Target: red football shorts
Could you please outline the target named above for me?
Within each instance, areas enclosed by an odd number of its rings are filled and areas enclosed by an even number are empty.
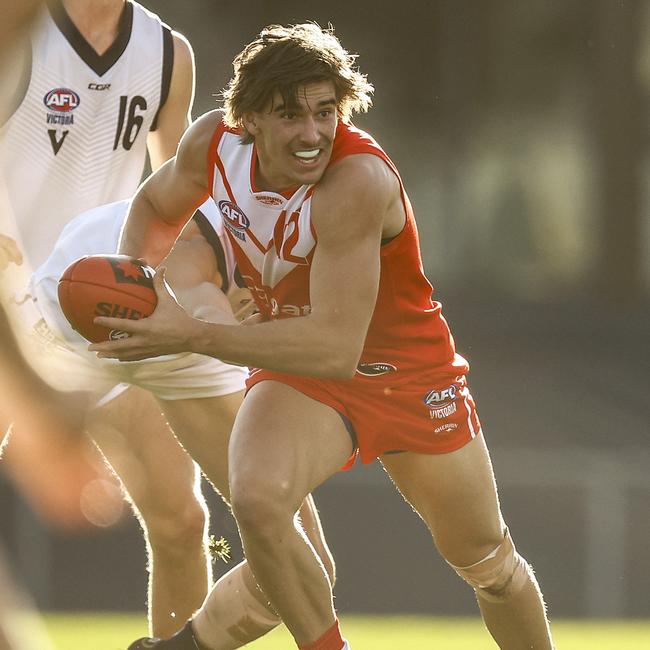
[[[290,386],[303,394],[336,410],[342,417],[356,444],[355,453],[345,468],[351,466],[358,453],[363,463],[369,463],[383,454],[407,451],[426,454],[440,454],[452,452],[462,447],[480,434],[481,428],[474,401],[470,393],[464,376],[442,376],[429,372],[396,371],[370,377],[358,374],[352,380],[334,380],[313,378],[264,370],[254,370],[247,381],[247,389],[262,381],[273,380]]]

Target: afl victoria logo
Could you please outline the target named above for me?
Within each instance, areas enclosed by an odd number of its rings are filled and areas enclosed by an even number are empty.
[[[229,201],[222,200],[217,204],[222,215],[224,224],[230,231],[233,235],[242,240],[245,238],[244,232],[250,227],[250,221],[238,206]]]
[[[456,386],[452,384],[447,388],[443,390],[432,390],[424,396],[423,400],[426,405],[433,408],[434,407],[445,405],[457,399],[458,390]]]
[[[67,88],[57,88],[48,92],[44,98],[44,105],[50,110],[62,113],[71,112],[79,106],[80,102],[80,96],[74,91]]]

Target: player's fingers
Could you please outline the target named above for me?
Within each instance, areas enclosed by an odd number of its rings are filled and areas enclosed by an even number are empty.
[[[126,362],[131,361],[138,361],[146,359],[151,358],[151,354],[144,354],[140,352],[136,353],[120,352],[121,353],[98,352],[97,354],[97,358],[118,359],[117,360]]]
[[[109,329],[124,331],[130,333],[136,333],[142,331],[145,327],[141,321],[128,319],[107,317],[103,317],[99,316],[94,318],[93,321],[96,325],[100,325]]]

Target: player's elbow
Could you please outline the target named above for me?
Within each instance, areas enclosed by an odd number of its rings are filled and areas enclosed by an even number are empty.
[[[353,378],[357,367],[352,365],[346,360],[341,360],[330,358],[324,361],[321,370],[318,374],[325,379],[329,379],[344,380]]]
[[[350,379],[354,377],[361,354],[362,347],[343,343],[340,341],[334,341],[331,345],[327,346],[323,353],[322,357],[323,361],[322,366],[324,378],[343,380]]]
[[[354,378],[363,349],[366,331],[359,329],[356,322],[342,319],[339,314],[326,315],[312,314],[312,318],[315,326],[312,331],[315,356],[313,360],[315,368],[311,369],[309,373],[327,379],[347,380]]]

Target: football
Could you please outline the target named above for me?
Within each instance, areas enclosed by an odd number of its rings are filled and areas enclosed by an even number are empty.
[[[97,342],[125,337],[125,332],[110,329],[97,325],[92,321],[98,316],[125,318],[136,320],[150,315],[155,309],[157,300],[153,284],[154,270],[142,261],[129,256],[116,254],[85,256],[75,261],[65,271],[58,282],[58,297],[62,311],[74,329],[90,342]]]

